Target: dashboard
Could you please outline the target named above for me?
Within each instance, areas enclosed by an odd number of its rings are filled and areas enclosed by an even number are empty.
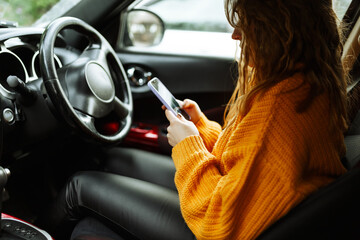
[[[78,137],[88,141],[119,142],[125,137],[131,126],[132,112],[133,108],[131,90],[126,77],[126,73],[114,50],[104,37],[89,25],[79,19],[65,16],[54,21],[46,28],[8,28],[0,29],[0,102],[1,132],[0,140],[5,138],[3,151],[17,159],[25,153],[32,152],[43,147],[53,141],[63,144],[63,139]]]
[[[17,152],[27,146],[29,146],[45,139],[52,134],[58,134],[54,131],[59,128],[58,116],[55,109],[53,109],[52,104],[47,97],[43,84],[39,52],[41,41],[44,28],[6,28],[0,29],[0,111],[1,125],[0,132],[1,138],[6,139],[3,143],[3,152]],[[59,33],[55,41],[54,48],[54,58],[55,68],[58,69],[71,63],[78,58],[82,50],[69,45],[61,33]],[[26,88],[34,90],[37,98],[36,103],[28,103],[22,99],[19,89],[12,87],[8,83],[8,76],[16,76],[18,80],[26,85]]]
[[[44,29],[34,28],[22,28],[16,29],[10,28],[12,29],[0,29],[0,94],[4,97],[14,100],[15,96],[15,91],[9,85],[7,81],[8,76],[16,76],[21,81],[25,83],[29,83],[35,80],[41,79],[42,75],[39,59],[39,52],[41,36]],[[54,60],[56,69],[60,68],[64,65],[69,63],[78,57],[79,51],[68,46],[60,34],[55,44],[54,55]]]

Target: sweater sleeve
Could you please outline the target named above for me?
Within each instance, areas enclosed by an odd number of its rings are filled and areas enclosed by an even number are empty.
[[[307,146],[300,129],[296,125],[297,117],[285,102],[276,101],[277,91],[253,103],[251,109],[244,118],[234,124],[233,129],[223,132],[220,139],[217,143],[216,148],[224,148],[220,155],[216,156],[210,153],[200,136],[191,136],[186,138],[174,147],[172,155],[176,168],[175,182],[179,193],[181,210],[185,221],[198,239],[252,239],[259,235],[264,229],[282,216],[303,199],[307,194],[315,189],[311,184],[298,192],[296,187],[301,179],[301,175],[307,163]],[[280,118],[288,116],[285,120]]]
[[[196,125],[201,137],[203,140],[204,144],[209,152],[211,152],[215,143],[217,140],[222,130],[222,129],[219,123],[210,120],[202,113],[200,118]]]

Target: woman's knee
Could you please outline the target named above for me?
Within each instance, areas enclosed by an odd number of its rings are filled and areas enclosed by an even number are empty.
[[[105,167],[105,171],[149,182],[175,190],[174,177],[176,169],[172,160],[169,156],[166,156],[154,153],[151,153],[135,149],[115,148],[111,149],[107,152],[107,159]]]

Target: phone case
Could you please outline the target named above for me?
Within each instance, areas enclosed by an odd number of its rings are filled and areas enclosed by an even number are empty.
[[[161,81],[157,78],[152,78],[148,83],[148,85],[151,90],[157,97],[166,108],[172,112],[176,117],[178,113],[181,113],[185,118],[189,120],[190,118],[188,114],[183,110],[182,111],[181,107],[176,100],[176,99]],[[165,96],[162,96],[159,92],[160,88]],[[155,89],[157,88],[153,85],[157,85],[159,89]],[[165,100],[164,97],[168,98],[168,101]]]

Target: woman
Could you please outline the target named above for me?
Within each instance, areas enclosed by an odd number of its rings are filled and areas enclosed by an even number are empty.
[[[78,173],[69,183],[63,194],[55,216],[69,215],[75,219],[81,217],[85,209],[104,219],[118,231],[122,229],[141,239],[192,239],[253,239],[314,191],[332,181],[346,171],[339,160],[345,153],[343,133],[346,129],[346,79],[340,58],[342,49],[341,38],[331,0],[267,0],[225,0],[225,11],[230,24],[234,27],[232,38],[240,41],[241,55],[239,62],[239,77],[236,87],[225,112],[225,123],[223,127],[207,119],[195,102],[186,99],[182,104],[193,120],[188,122],[180,115],[176,117],[166,110],[165,114],[170,123],[168,130],[168,141],[173,146],[172,157],[176,167],[175,180],[177,192],[168,187],[162,187],[167,180],[135,179],[145,174],[134,175],[130,178],[111,173],[91,172]],[[160,172],[173,174],[175,170],[169,165]],[[106,193],[99,193],[99,189],[106,189]],[[180,202],[181,216],[178,207],[178,197]],[[133,160],[141,165],[141,160]]]

